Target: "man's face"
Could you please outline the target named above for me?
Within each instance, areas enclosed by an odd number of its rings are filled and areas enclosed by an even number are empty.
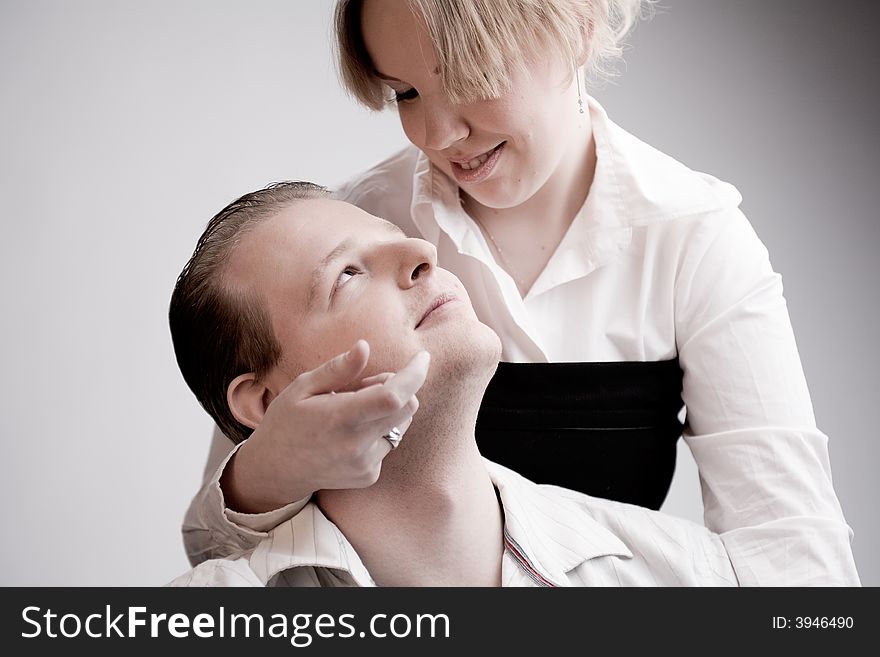
[[[406,237],[397,227],[346,203],[324,199],[296,202],[246,233],[231,257],[226,272],[226,284],[263,299],[283,354],[280,366],[269,375],[270,386],[281,388],[300,373],[314,368],[350,348],[357,339],[367,339],[372,351],[365,376],[387,371],[398,371],[417,351],[426,350],[432,354],[432,374],[455,371],[465,362],[488,349],[497,357],[498,339],[492,331],[477,320],[464,287],[453,274],[436,266],[436,250],[429,242]]]

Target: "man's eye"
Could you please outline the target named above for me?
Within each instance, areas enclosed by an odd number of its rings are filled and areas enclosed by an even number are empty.
[[[347,265],[340,273],[334,285],[333,291],[334,291],[342,286],[350,280],[351,278],[360,273],[359,270],[353,267]]]

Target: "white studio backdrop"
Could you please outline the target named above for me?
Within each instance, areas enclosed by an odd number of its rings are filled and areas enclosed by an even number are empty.
[[[333,186],[406,143],[394,113],[374,114],[358,107],[340,90],[330,50],[331,0],[194,0],[145,2],[100,0],[0,0],[0,193],[3,231],[0,247],[3,443],[1,494],[6,510],[0,585],[152,586],[165,583],[188,568],[179,535],[181,517],[200,480],[213,425],[184,385],[176,366],[167,326],[167,305],[173,284],[208,219],[234,197],[278,179],[303,179]],[[835,484],[855,536],[854,549],[864,584],[880,585],[880,527],[871,503],[878,498],[876,428],[868,421],[877,407],[876,284],[878,137],[871,129],[877,99],[876,48],[868,40],[871,21],[852,10],[828,17],[821,2],[666,0],[664,11],[635,31],[623,76],[594,92],[614,119],[633,133],[685,162],[736,184],[746,197],[743,205],[781,273],[820,427],[830,436]],[[700,522],[699,482],[691,457],[682,445],[676,479],[664,510]]]

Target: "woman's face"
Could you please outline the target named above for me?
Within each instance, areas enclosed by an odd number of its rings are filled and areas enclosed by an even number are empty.
[[[512,74],[510,89],[499,98],[458,105],[452,104],[443,90],[430,38],[420,18],[413,14],[407,2],[366,0],[362,15],[362,30],[365,43],[379,77],[392,89],[397,98],[401,123],[409,140],[424,152],[433,164],[455,179],[463,190],[478,203],[491,208],[504,209],[518,206],[554,180],[555,174],[566,169],[572,170],[584,152],[584,142],[576,137],[584,133],[585,115],[578,113],[576,82],[573,69],[563,66],[553,58]]]

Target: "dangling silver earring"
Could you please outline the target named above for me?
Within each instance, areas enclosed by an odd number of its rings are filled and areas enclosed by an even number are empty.
[[[578,93],[578,106],[580,114],[584,114],[583,102],[581,94],[581,84],[580,73],[576,68],[576,73]]]

